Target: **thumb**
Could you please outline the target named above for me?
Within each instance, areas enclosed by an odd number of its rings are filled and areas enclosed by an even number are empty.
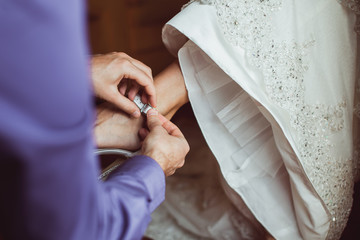
[[[162,124],[159,118],[157,110],[154,109],[150,109],[147,113],[147,124],[150,131],[154,129],[155,127],[159,126],[163,125]]]

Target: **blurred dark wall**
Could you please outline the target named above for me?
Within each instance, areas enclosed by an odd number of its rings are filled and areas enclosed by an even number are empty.
[[[141,61],[152,68],[154,75],[155,75],[168,65],[175,58],[166,51],[161,40],[161,30],[164,24],[180,11],[181,7],[189,0],[88,0],[89,32],[92,54],[105,53],[116,51],[124,52]]]

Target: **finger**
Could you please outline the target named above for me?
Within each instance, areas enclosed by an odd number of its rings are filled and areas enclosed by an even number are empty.
[[[150,95],[146,90],[145,88],[145,91],[148,96],[148,99],[150,99],[146,102],[151,103],[149,104],[153,107],[157,107],[157,104],[156,95]]]
[[[176,170],[174,169],[166,173],[166,175],[167,177],[173,175],[174,174]]]
[[[135,81],[141,86],[143,87],[146,93],[149,97],[150,103],[152,106],[156,107],[156,93],[155,86],[154,86],[152,78],[148,77],[144,72],[131,63],[130,62],[126,64],[126,62],[122,65],[124,73],[125,78],[129,78]]]
[[[185,163],[185,159],[182,159],[181,163],[180,161],[179,164],[178,163],[177,168],[182,168],[183,167]]]
[[[121,59],[125,59],[130,62],[142,71],[150,78],[153,80],[152,73],[152,72],[151,68],[140,61],[136,59],[133,58],[125,53],[121,52],[115,52],[115,54],[117,54],[120,60]]]
[[[137,67],[143,71],[152,79],[153,79],[152,75],[152,71],[151,68],[146,65],[140,61],[131,57],[130,58],[132,63]]]
[[[105,99],[114,104],[120,109],[132,116],[137,118],[140,117],[141,114],[139,109],[134,102],[130,100],[126,97],[122,95],[116,90],[111,96],[110,99]]]
[[[182,133],[178,127],[173,123],[165,118],[164,116],[160,115],[159,114],[159,119],[161,123],[162,121],[162,126],[170,135],[178,137],[184,138],[183,134]]]
[[[127,84],[125,80],[124,82],[121,82],[118,89],[119,89],[120,94],[125,96],[127,88]]]
[[[149,103],[148,100],[147,94],[143,92],[141,96],[141,101],[144,103],[148,104]]]
[[[133,84],[133,85],[129,91],[128,94],[128,98],[133,101],[135,97],[139,90],[139,85],[137,84]]]
[[[159,116],[158,112],[154,109],[150,109],[147,113],[147,123],[148,127],[150,130],[151,132],[155,127],[160,126],[160,128],[162,124],[159,118]]]
[[[125,60],[121,66],[123,67],[124,77],[130,79],[134,80],[145,89],[149,96],[154,95],[155,95],[155,88],[153,83],[153,79],[150,77],[143,71],[130,62],[126,61]]]
[[[139,131],[139,136],[142,141],[148,136],[149,132],[147,129],[143,128],[142,127]]]
[[[159,118],[162,125],[163,124],[168,121],[170,121],[161,114],[159,114]]]

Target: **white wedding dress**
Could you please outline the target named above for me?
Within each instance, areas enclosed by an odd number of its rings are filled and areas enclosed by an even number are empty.
[[[190,2],[182,11],[167,23],[163,30],[163,40],[169,51],[178,57],[192,107],[204,137],[219,165],[221,174],[218,181],[232,204],[218,200],[213,214],[219,217],[211,220],[211,212],[206,216],[212,227],[202,229],[200,225],[207,226],[206,221],[196,218],[197,214],[190,215],[197,207],[193,207],[188,215],[186,210],[170,198],[165,204],[168,211],[179,223],[189,231],[204,238],[223,239],[243,239],[260,238],[255,231],[261,226],[276,239],[339,239],[348,219],[352,204],[353,187],[359,168],[359,127],[358,123],[359,105],[354,99],[359,97],[359,87],[357,83],[357,36],[354,30],[356,23],[357,0],[340,1],[330,0],[200,0]],[[249,227],[237,235],[229,231],[228,236],[216,234],[225,229],[238,228],[242,223]],[[186,193],[179,188],[169,192],[179,195],[179,200]],[[231,214],[236,208],[239,212],[236,222]],[[198,190],[210,184],[206,182]],[[173,182],[168,186],[177,186]],[[216,198],[213,193],[209,198]]]

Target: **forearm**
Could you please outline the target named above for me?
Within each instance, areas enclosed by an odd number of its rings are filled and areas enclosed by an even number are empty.
[[[157,94],[157,110],[164,116],[169,119],[174,115],[179,108],[189,101],[188,96],[183,77],[178,61],[175,61],[170,65],[166,68],[154,78],[154,82]]]

